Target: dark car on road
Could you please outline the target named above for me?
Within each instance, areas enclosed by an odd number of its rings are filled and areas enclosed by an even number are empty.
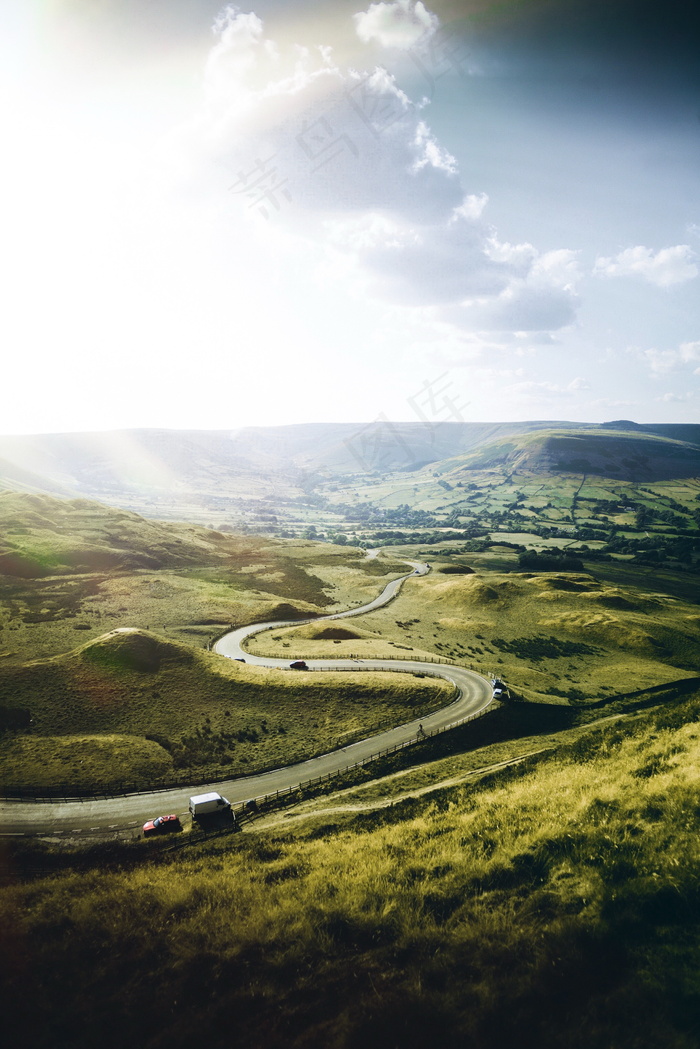
[[[182,830],[182,826],[179,818],[176,814],[172,814],[155,818],[146,822],[143,826],[143,830],[144,836],[148,836]]]
[[[290,669],[303,670],[308,669],[306,662],[302,660],[296,660],[290,663]]]

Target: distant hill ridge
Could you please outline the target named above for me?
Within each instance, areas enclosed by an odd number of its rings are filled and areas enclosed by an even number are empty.
[[[652,434],[641,429],[629,433],[616,426],[608,429],[547,430],[528,434],[517,434],[498,441],[486,443],[473,451],[441,464],[441,474],[449,464],[450,473],[499,467],[535,473],[577,473],[638,482],[700,476],[700,447],[696,444],[666,436]]]
[[[275,427],[248,427],[226,431],[143,429],[89,433],[0,436],[0,488],[62,496],[95,498],[116,504],[132,498],[150,498],[158,506],[170,499],[204,501],[224,496],[257,500],[295,497],[313,488],[316,481],[351,475],[413,470],[460,456],[474,456],[471,465],[490,461],[499,443],[512,441],[513,466],[552,470],[565,469],[565,463],[588,462],[591,471],[608,470],[611,463],[623,467],[611,476],[629,476],[632,468],[621,460],[630,459],[640,480],[672,475],[677,466],[684,477],[700,472],[694,461],[700,453],[700,424],[639,424],[624,419],[600,424],[553,421],[475,423],[465,422],[391,422],[382,420],[366,424],[314,423]],[[576,448],[566,445],[566,434],[577,443]],[[541,444],[528,443],[529,439],[540,434]]]

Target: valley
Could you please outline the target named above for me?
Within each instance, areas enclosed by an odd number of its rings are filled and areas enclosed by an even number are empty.
[[[2,1009],[17,1044],[47,1049],[58,1036],[73,1049],[125,1044],[187,1048],[195,1037],[223,1049],[235,1014],[237,1045],[254,1049],[415,1045],[518,1045],[687,1049],[693,1042],[697,969],[697,779],[700,706],[700,615],[697,585],[700,548],[700,428],[581,427],[577,423],[423,434],[423,460],[360,462],[340,436],[333,467],[316,430],[299,435],[297,484],[272,485],[264,469],[211,466],[220,443],[209,438],[209,466],[201,475],[168,452],[170,479],[163,489],[121,485],[114,462],[99,484],[117,498],[96,503],[87,472],[66,458],[60,493],[34,443],[33,475],[4,472],[0,499],[0,785],[7,794],[84,797],[72,805],[34,802],[35,837],[19,803],[4,802],[0,905],[7,941]],[[412,743],[324,782],[310,783],[256,813],[239,834],[207,837],[186,826],[176,840],[139,840],[139,826],[161,806],[183,813],[191,785],[227,781],[234,799],[337,747],[350,754],[380,732]],[[508,695],[480,718],[433,736],[416,736],[455,696],[450,681],[376,669],[420,662],[507,683]],[[406,561],[430,564],[427,575],[410,574],[392,601],[343,620],[322,618],[367,604],[407,571]],[[217,654],[218,640],[238,627],[283,621],[242,641],[244,662]],[[32,1002],[23,988],[22,957],[32,963]],[[284,670],[292,660],[309,661],[311,671]]]

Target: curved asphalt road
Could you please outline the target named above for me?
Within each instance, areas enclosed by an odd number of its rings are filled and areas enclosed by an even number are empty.
[[[420,722],[426,732],[442,730],[486,709],[493,699],[491,685],[485,678],[464,668],[409,660],[374,660],[338,659],[332,661],[308,660],[309,672],[347,670],[380,670],[410,672],[442,677],[455,685],[459,692],[458,698],[450,705],[434,713],[337,750],[289,767],[211,785],[234,805],[334,773],[382,751],[416,739]],[[0,835],[69,837],[112,834],[122,837],[125,830],[137,831],[147,819],[164,812],[187,813],[190,795],[211,789],[202,785],[120,797],[64,802],[0,802]],[[428,565],[407,562],[414,566],[414,572],[390,582],[378,597],[361,607],[311,620],[281,621],[251,625],[228,633],[215,644],[214,649],[219,655],[270,667],[290,667],[287,660],[252,656],[240,647],[244,639],[264,630],[351,617],[370,611],[390,602],[408,576],[427,574]],[[288,670],[301,675],[307,672]]]

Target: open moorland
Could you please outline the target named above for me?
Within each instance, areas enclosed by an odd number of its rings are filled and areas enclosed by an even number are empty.
[[[662,592],[633,587],[612,586],[587,573],[473,571],[458,560],[435,561],[429,577],[408,579],[395,601],[356,620],[337,625],[313,624],[262,633],[249,641],[250,652],[278,656],[289,650],[312,659],[326,653],[330,637],[335,654],[365,658],[390,654],[419,659],[433,652],[476,671],[504,678],[514,700],[599,707],[615,697],[695,676],[700,669],[700,609]]]
[[[206,651],[207,640],[232,624],[318,615],[370,599],[406,567],[392,560],[368,559],[363,552],[304,541],[295,542],[226,535],[191,526],[165,526],[93,503],[5,493],[0,498],[3,527],[4,573],[0,612],[0,711],[5,736],[0,745],[3,785],[43,788],[55,784],[102,789],[118,786],[144,787],[174,779],[238,775],[307,758],[442,706],[452,693],[444,683],[405,675],[337,674],[330,685],[318,676],[271,671],[227,660]]]
[[[117,626],[136,626],[203,647],[214,634],[231,625],[332,612],[373,597],[390,577],[404,574],[406,567],[393,558],[367,559],[360,550],[339,548],[305,540],[282,542],[271,537],[223,533],[187,524],[146,520],[138,515],[85,500],[65,500],[43,496],[0,491],[0,641],[2,661],[13,664],[66,651]]]

